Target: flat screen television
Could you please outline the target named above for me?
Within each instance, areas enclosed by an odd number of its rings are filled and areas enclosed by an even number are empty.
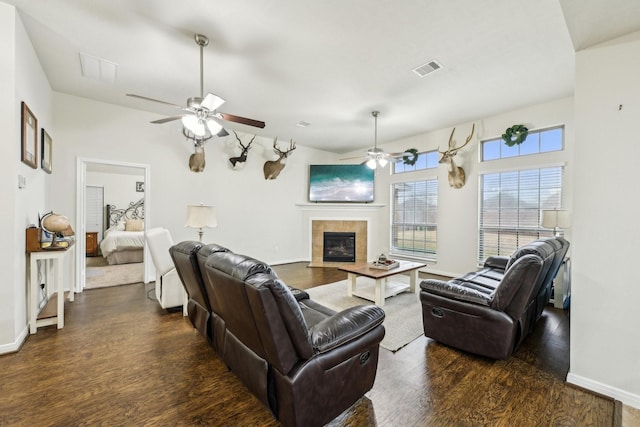
[[[309,174],[309,202],[337,202],[370,203],[374,201],[374,171],[365,165],[341,164],[333,165],[310,165]]]

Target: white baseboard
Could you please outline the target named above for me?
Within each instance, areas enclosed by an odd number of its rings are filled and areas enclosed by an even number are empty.
[[[27,325],[20,334],[17,338],[15,342],[7,344],[0,345],[0,355],[5,354],[17,352],[21,347],[29,333],[29,326]]]
[[[621,402],[625,405],[640,409],[640,396],[587,378],[570,373],[568,373],[566,382],[580,387],[612,398]]]
[[[289,260],[281,260],[269,262],[266,263],[272,266],[274,266],[283,264],[287,264],[299,262],[310,262],[310,260],[308,259],[291,259]]]

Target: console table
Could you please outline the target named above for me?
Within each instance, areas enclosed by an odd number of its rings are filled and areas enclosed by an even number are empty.
[[[72,245],[66,248],[52,249],[42,249],[35,251],[27,252],[28,260],[28,268],[27,299],[29,306],[29,325],[31,334],[36,333],[38,327],[56,324],[58,329],[64,328],[64,288],[63,279],[64,273],[63,264],[66,258],[71,264],[71,277],[69,289],[69,301],[73,301],[75,292],[75,260],[73,254],[74,250],[74,246]],[[43,261],[45,265],[45,282],[48,286],[53,283],[53,288],[57,293],[57,306],[56,315],[51,317],[38,319],[38,300],[40,285],[38,278],[38,261]],[[47,288],[47,296],[50,296],[49,290],[51,289]]]

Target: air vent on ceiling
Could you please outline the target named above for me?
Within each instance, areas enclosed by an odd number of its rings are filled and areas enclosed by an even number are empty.
[[[440,63],[435,60],[432,60],[415,68],[413,70],[418,76],[423,77],[435,71],[436,71],[443,67]]]
[[[80,53],[81,70],[83,77],[108,83],[115,83],[118,64],[113,62],[84,53]]]

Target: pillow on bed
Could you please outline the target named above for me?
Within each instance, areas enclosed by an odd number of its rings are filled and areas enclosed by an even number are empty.
[[[144,229],[144,221],[140,219],[136,219],[132,220],[126,220],[125,225],[125,231],[143,231]]]
[[[106,230],[105,231],[105,235],[111,231],[116,230],[120,231],[124,231],[125,229],[125,222],[123,221],[118,221],[116,224],[110,227]]]

